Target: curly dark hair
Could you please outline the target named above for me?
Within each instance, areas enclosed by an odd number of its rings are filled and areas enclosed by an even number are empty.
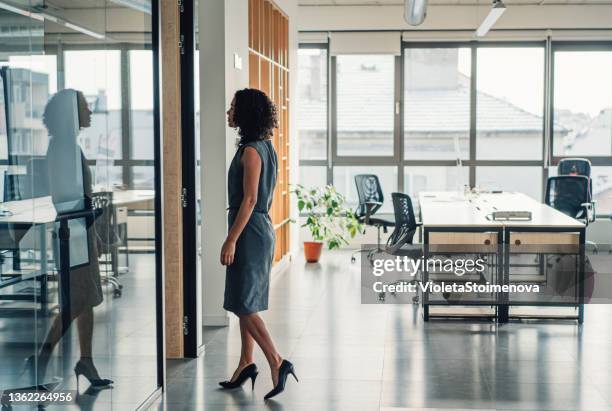
[[[264,92],[251,88],[246,88],[236,92],[234,98],[234,112],[233,116],[234,122],[237,127],[240,138],[239,144],[242,145],[255,141],[268,139],[273,133],[274,128],[278,126],[277,108]]]

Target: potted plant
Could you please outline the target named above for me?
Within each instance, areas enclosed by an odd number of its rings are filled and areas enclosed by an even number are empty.
[[[302,227],[308,227],[313,241],[304,241],[304,251],[307,262],[318,262],[324,244],[331,250],[348,244],[348,239],[354,237],[358,232],[363,231],[363,227],[352,210],[345,206],[346,201],[344,196],[337,191],[334,186],[330,185],[320,187],[306,188],[301,185],[294,185],[292,191],[297,198],[297,203],[300,214],[305,213],[306,220]]]

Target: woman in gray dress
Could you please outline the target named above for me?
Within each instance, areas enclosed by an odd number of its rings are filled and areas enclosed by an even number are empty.
[[[224,308],[238,316],[240,325],[242,347],[240,361],[236,370],[230,380],[221,382],[221,387],[229,389],[239,387],[250,378],[253,386],[259,371],[253,361],[253,347],[256,342],[263,351],[270,366],[274,388],[264,398],[269,399],[283,391],[289,373],[295,377],[293,365],[279,354],[259,312],[268,309],[269,277],[275,246],[274,229],[268,212],[271,205],[277,174],[277,157],[270,139],[277,124],[277,112],[275,106],[263,92],[255,89],[245,89],[237,91],[227,114],[229,126],[238,129],[240,140],[228,173],[228,197],[229,207],[228,220],[229,232],[221,251],[220,262],[227,266],[224,302]]]

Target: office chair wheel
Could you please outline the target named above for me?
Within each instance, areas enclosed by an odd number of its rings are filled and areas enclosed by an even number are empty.
[[[355,263],[356,261],[356,257],[352,256],[351,259],[351,263]]]
[[[122,296],[122,291],[120,289],[117,289],[113,290],[113,296],[114,298],[118,298]]]
[[[379,292],[378,299],[380,302],[384,302],[385,300],[385,292],[381,292],[380,294]]]
[[[118,287],[119,290],[122,290],[123,288],[123,284],[119,284]]]
[[[418,305],[419,303],[419,296],[414,296],[412,299],[412,301],[414,305]]]

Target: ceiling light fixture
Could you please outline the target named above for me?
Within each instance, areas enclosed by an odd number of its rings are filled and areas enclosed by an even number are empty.
[[[427,13],[428,0],[406,0],[405,3],[404,18],[407,23],[413,26],[420,25],[425,20]]]
[[[43,21],[43,17],[39,15],[39,14],[13,5],[3,1],[0,1],[0,9],[1,9],[14,13],[18,14],[22,16],[31,18],[35,19],[39,21]]]
[[[502,0],[494,0],[493,5],[487,16],[478,28],[475,33],[477,37],[484,37],[490,30],[497,21],[506,10],[506,6],[503,4]]]

